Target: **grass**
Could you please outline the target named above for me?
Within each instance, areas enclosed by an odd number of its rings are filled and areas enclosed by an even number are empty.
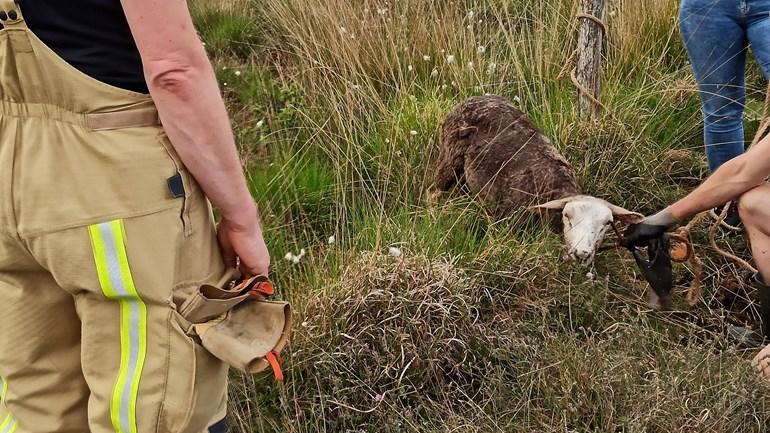
[[[592,272],[561,261],[561,241],[543,222],[528,218],[497,221],[480,204],[461,194],[433,198],[430,194],[440,121],[453,106],[472,94],[495,93],[515,99],[575,167],[586,191],[643,213],[657,210],[696,185],[705,175],[698,97],[677,28],[677,0],[608,0],[608,33],[602,93],[607,112],[598,122],[578,121],[574,87],[556,79],[575,45],[577,2],[570,0],[359,1],[335,0],[200,0],[192,5],[196,22],[217,69],[254,194],[262,211],[268,243],[274,257],[273,278],[297,311],[296,333],[284,359],[287,381],[279,386],[267,375],[232,377],[230,418],[236,432],[400,432],[404,431],[623,432],[762,432],[770,422],[770,394],[747,364],[755,349],[739,347],[725,337],[725,324],[740,322],[725,306],[725,281],[736,269],[703,247],[707,286],[700,305],[688,309],[677,295],[680,311],[664,314],[647,312],[642,301],[645,287],[628,256],[612,250],[599,257]],[[762,105],[763,84],[755,67],[749,74],[748,131],[754,130]],[[283,260],[283,255],[308,251],[299,265]],[[689,271],[677,266],[682,291],[688,283]],[[388,247],[400,247],[403,257],[389,257]]]

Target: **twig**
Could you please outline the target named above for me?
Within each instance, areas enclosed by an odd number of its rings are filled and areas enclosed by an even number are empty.
[[[730,204],[726,204],[717,220],[710,228],[708,234],[710,243],[716,252],[740,265],[752,273],[758,273],[758,270],[746,261],[733,254],[726,251],[719,247],[716,242],[716,232],[726,217]]]

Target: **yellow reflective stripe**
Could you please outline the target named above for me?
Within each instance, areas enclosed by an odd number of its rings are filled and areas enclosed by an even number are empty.
[[[0,405],[4,405],[7,393],[8,388],[7,383],[2,376],[1,378],[0,376]]]
[[[12,414],[8,413],[0,425],[0,433],[14,433],[17,429],[18,426],[17,423],[13,417]],[[0,406],[4,405],[7,394],[8,389],[8,385],[6,380],[2,377],[0,377]]]
[[[136,404],[141,376],[146,356],[147,344],[147,308],[135,287],[128,260],[125,244],[125,229],[122,219],[106,223],[89,226],[89,230],[98,277],[103,293],[107,298],[118,302],[120,307],[120,329],[121,361],[113,393],[110,412],[113,426],[117,433],[137,433],[136,414]]]
[[[136,403],[141,375],[143,369],[146,356],[147,346],[147,309],[136,289],[128,262],[127,252],[125,246],[125,228],[122,220],[112,226],[114,237],[120,240],[117,252],[118,260],[120,267],[121,276],[125,284],[126,289],[135,302],[126,304],[125,310],[127,314],[137,314],[135,326],[131,327],[131,332],[135,332],[134,336],[130,334],[121,337],[130,338],[133,344],[138,343],[138,347],[134,347],[137,351],[132,362],[135,368],[134,379],[130,381],[130,392],[133,397],[129,402],[130,406],[129,410],[133,418],[130,423],[133,427],[132,433],[136,433]],[[134,306],[137,311],[133,311]]]
[[[18,426],[15,420],[11,414],[7,414],[3,421],[0,425],[0,433],[14,433],[17,429]]]

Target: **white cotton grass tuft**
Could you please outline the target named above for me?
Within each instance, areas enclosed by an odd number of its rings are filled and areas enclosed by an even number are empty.
[[[336,242],[336,236],[333,235],[329,237],[327,241],[329,245],[334,245]]]
[[[339,31],[341,34],[345,34],[347,33],[347,29],[345,27],[341,26],[340,25]]]
[[[411,136],[417,136],[418,134],[419,133],[415,130],[411,130],[410,133]]]
[[[233,73],[237,76],[239,76],[243,73],[240,71],[235,71],[235,73]]]
[[[478,54],[482,54],[486,53],[486,46],[481,45],[477,47],[477,52]]]
[[[467,15],[469,19],[473,19],[475,15],[475,12],[473,10],[469,10],[467,14]]]
[[[472,70],[473,68],[474,70],[474,62],[468,62],[467,67]]]
[[[521,99],[517,94],[515,97],[514,95],[513,101],[518,104],[521,103]]]
[[[409,72],[413,71],[413,69],[414,69],[412,65],[408,65],[408,68],[407,68]]]
[[[431,77],[434,78],[438,77],[439,73],[438,69],[434,68],[431,73]]]
[[[392,246],[390,248],[389,246],[388,252],[391,257],[400,257],[402,256],[402,252],[400,248]]]
[[[257,129],[261,129],[264,125],[264,120],[259,120],[255,125]]]
[[[455,56],[451,54],[449,55],[448,55],[446,59],[448,64],[450,64],[454,63],[455,59]]]
[[[292,262],[293,264],[297,264],[300,263],[301,259],[306,255],[306,253],[305,249],[301,249],[300,254],[296,256],[293,252],[289,252],[284,256],[284,260]]]
[[[431,56],[427,55],[423,55],[423,60],[427,62],[431,60]]]
[[[586,278],[590,280],[592,280],[596,277],[595,276],[592,271],[591,273],[590,271],[586,274]]]

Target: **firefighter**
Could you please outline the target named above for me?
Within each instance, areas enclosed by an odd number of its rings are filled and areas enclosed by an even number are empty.
[[[117,0],[31,1],[0,0],[0,281],[0,433],[70,433],[225,432],[227,366],[207,352],[185,330],[178,311],[182,301],[203,284],[222,284],[237,264],[245,275],[267,275],[269,260],[255,204],[249,192],[236,151],[227,113],[210,63],[195,30],[185,0]],[[215,227],[211,203],[221,212],[221,222]]]

